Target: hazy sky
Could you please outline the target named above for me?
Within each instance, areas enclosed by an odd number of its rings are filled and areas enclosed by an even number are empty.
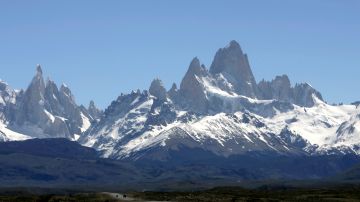
[[[268,80],[279,74],[288,74],[293,83],[300,82],[308,82],[320,91],[328,102],[350,102],[360,99],[360,1],[354,0],[305,0],[291,1],[287,0],[239,1],[184,0],[178,1],[135,0],[123,1],[99,1],[84,0],[52,1],[0,0],[0,78],[6,81],[14,88],[26,88],[35,72],[36,64],[41,63],[44,73],[59,84],[65,82],[72,90],[79,104],[87,104],[92,98],[102,109],[120,94],[129,92],[133,89],[147,89],[153,78],[160,77],[168,89],[174,81],[179,84],[187,69],[192,58],[197,56],[208,68],[217,49],[226,46],[230,40],[237,40],[249,57],[252,68],[257,81],[264,78]]]

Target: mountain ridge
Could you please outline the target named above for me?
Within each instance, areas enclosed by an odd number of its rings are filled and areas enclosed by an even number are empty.
[[[325,103],[321,94],[307,83],[292,85],[289,78],[285,75],[275,77],[272,81],[261,81],[257,84],[251,70],[247,56],[242,51],[239,44],[232,40],[227,47],[218,50],[209,71],[197,57],[193,58],[186,73],[181,82],[179,90],[174,84],[165,96],[165,91],[159,79],[154,80],[157,84],[157,91],[153,91],[154,83],[151,84],[149,91],[137,92],[121,96],[109,106],[101,121],[94,125],[80,138],[79,142],[87,146],[94,147],[103,152],[104,157],[124,159],[128,158],[136,160],[148,155],[161,160],[166,153],[175,150],[181,145],[190,149],[197,148],[208,151],[220,156],[242,155],[250,151],[265,152],[273,152],[284,155],[292,154],[315,155],[358,153],[357,147],[358,141],[343,143],[336,142],[337,135],[336,130],[343,123],[359,111],[354,106],[332,106]],[[250,87],[242,92],[239,87],[247,83]],[[158,148],[164,152],[152,154],[152,150],[157,151]],[[236,71],[246,74],[239,76]]]
[[[261,80],[257,82],[252,72],[248,58],[236,41],[231,41],[227,46],[218,50],[209,69],[204,66],[197,57],[193,58],[178,88],[175,82],[169,90],[165,89],[161,80],[157,78],[153,80],[148,90],[133,92],[121,95],[109,105],[104,112],[96,108],[93,101],[86,107],[77,105],[70,89],[62,84],[59,89],[52,80],[43,81],[41,65],[37,66],[36,74],[26,91],[12,91],[4,84],[0,85],[1,100],[0,105],[2,121],[1,136],[3,141],[41,137],[63,137],[77,141],[86,146],[92,147],[103,153],[103,157],[119,159],[138,159],[147,155],[161,159],[164,155],[156,151],[171,152],[179,148],[200,149],[224,157],[245,154],[249,152],[266,152],[284,155],[316,155],[360,153],[360,139],[357,138],[360,110],[354,105],[333,106],[326,103],[319,92],[307,83],[292,85],[287,75],[276,76],[272,81]]]

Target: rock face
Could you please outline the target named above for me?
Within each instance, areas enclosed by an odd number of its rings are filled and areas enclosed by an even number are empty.
[[[6,82],[0,80],[0,120],[5,121],[7,121],[5,120],[12,115],[9,113],[11,108],[14,107],[14,106],[16,102],[16,92],[12,89],[10,88]]]
[[[32,137],[44,138],[63,137],[70,139],[75,139],[75,135],[79,135],[89,127],[93,118],[85,111],[77,105],[73,96],[69,88],[64,85],[62,85],[59,90],[55,83],[49,79],[45,84],[43,77],[43,72],[39,64],[36,68],[36,74],[27,89],[16,94],[15,93],[11,93],[14,98],[10,99],[7,96],[6,100],[10,101],[13,104],[8,104],[5,110],[5,114],[8,121],[8,127],[14,131]]]
[[[168,94],[171,100],[179,100],[179,91],[177,86],[176,83],[173,83],[172,86],[168,92]]]
[[[243,95],[248,97],[255,98],[257,93],[257,85],[251,69],[249,63],[247,55],[243,53],[241,49],[239,44],[235,41],[231,41],[229,45],[226,47],[218,50],[212,63],[210,69],[210,73],[214,75],[215,74],[221,74],[225,77],[227,81],[233,85],[237,94]]]
[[[45,100],[44,96],[45,92],[45,85],[42,74],[42,70],[39,64],[36,69],[36,74],[25,92],[22,98],[22,102],[18,104],[20,104],[20,110],[16,119],[17,123],[20,125],[24,124],[25,120],[35,124],[42,122],[44,123],[50,120],[46,113],[45,108]]]
[[[184,105],[186,105],[190,106],[197,111],[202,112],[206,112],[208,108],[207,104],[207,99],[206,95],[204,91],[204,87],[201,81],[200,82],[200,78],[204,77],[208,77],[209,75],[208,71],[202,66],[201,67],[200,62],[198,58],[194,58],[191,62],[187,71],[180,85],[180,93],[184,101]]]
[[[167,96],[167,94],[166,90],[163,85],[162,81],[159,79],[154,79],[151,84],[149,89],[149,93],[154,96],[158,98],[158,99],[163,101],[166,100]]]
[[[92,118],[96,120],[101,118],[101,117],[103,113],[103,111],[97,108],[94,102],[94,101],[91,100],[87,109],[87,111]]]
[[[291,89],[291,86],[290,81],[287,75],[281,75],[283,76],[278,76],[273,80],[270,82],[262,80],[258,85],[259,93],[258,97],[261,99],[269,100],[270,99],[283,100],[281,101],[293,102],[293,89]]]
[[[304,84],[299,84],[295,85],[294,90],[294,104],[296,104],[300,106],[310,107],[314,106],[315,102],[314,100],[314,96],[318,99],[323,100],[322,95],[317,91],[310,85],[307,83],[302,83]]]
[[[310,107],[314,105],[313,95],[317,97],[318,99],[323,100],[321,94],[313,88],[307,83],[301,84],[297,84],[293,88],[287,75],[281,75],[283,76],[277,76],[274,80],[270,81],[271,82],[262,80],[258,85],[259,92],[258,97],[260,99],[273,99],[287,102],[295,104],[301,106]]]

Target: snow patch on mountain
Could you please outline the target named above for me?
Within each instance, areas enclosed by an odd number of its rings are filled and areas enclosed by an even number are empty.
[[[21,140],[31,139],[32,137],[16,132],[11,130],[12,129],[7,128],[7,125],[3,123],[0,122],[0,141],[23,141]]]
[[[82,123],[81,132],[85,132],[89,127],[90,129],[91,124],[91,120],[90,122],[89,117],[86,117],[81,111],[81,115],[80,113],[82,119]]]

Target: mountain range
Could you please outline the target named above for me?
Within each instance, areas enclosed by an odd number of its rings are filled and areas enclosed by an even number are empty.
[[[37,66],[35,76],[26,90],[13,90],[6,82],[0,81],[0,141],[21,141],[34,138],[66,138],[97,150],[102,158],[141,163],[148,162],[165,165],[210,165],[216,168],[212,175],[220,174],[218,168],[245,168],[238,175],[256,175],[247,171],[256,168],[256,160],[262,160],[258,176],[288,176],[296,178],[307,177],[323,177],[325,173],[331,174],[350,167],[359,161],[360,153],[360,108],[357,102],[347,105],[331,105],[326,103],[321,94],[308,83],[303,83],[292,85],[287,75],[276,76],[273,80],[257,82],[252,72],[248,58],[236,41],[231,41],[227,46],[218,50],[209,69],[202,64],[198,58],[194,58],[190,63],[187,71],[178,88],[175,82],[168,91],[160,79],[154,79],[148,90],[139,90],[126,94],[122,94],[103,111],[97,108],[92,100],[87,108],[76,104],[74,96],[65,84],[59,87],[51,80],[44,81],[40,65]],[[306,171],[293,174],[289,171],[283,175],[265,172],[269,159],[279,163],[273,170],[289,168],[294,159],[304,163],[303,167]],[[322,170],[312,172],[310,167],[316,165],[314,161],[323,162]],[[204,168],[200,167],[194,168],[200,172]],[[252,165],[243,165],[247,162]]]
[[[242,50],[237,42],[231,41],[229,45],[218,50],[211,65],[209,70],[196,58],[192,60],[179,88],[174,84],[168,92],[158,78],[153,81],[148,91],[136,92],[120,96],[105,110],[102,118],[91,126],[79,139],[80,143],[103,152],[103,156],[118,159],[130,158],[134,159],[143,158],[166,159],[169,150],[176,150],[180,147],[191,148],[197,148],[224,157],[252,152],[272,152],[284,155],[317,155],[337,153],[341,154],[348,153],[359,154],[359,117],[360,109],[355,105],[347,105],[335,106],[327,104],[323,99],[320,93],[307,83],[298,84],[292,86],[289,78],[285,75],[275,77],[272,81],[264,81],[256,82],[251,70],[247,56]]]

